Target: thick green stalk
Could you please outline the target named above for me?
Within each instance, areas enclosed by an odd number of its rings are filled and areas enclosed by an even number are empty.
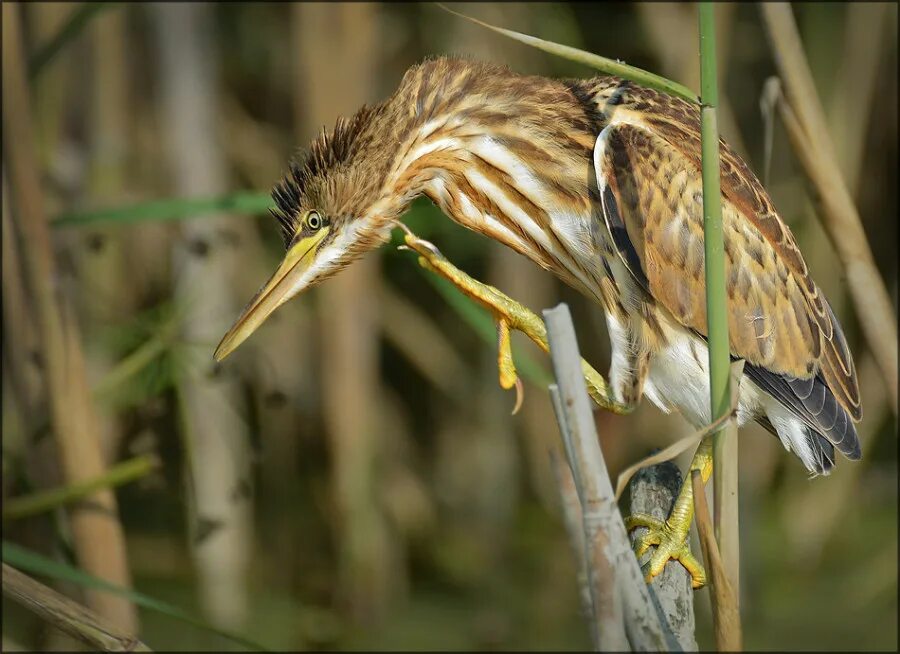
[[[719,170],[720,164],[716,115],[717,95],[713,7],[711,3],[703,2],[700,6],[701,78],[701,92],[702,104],[701,113],[702,165],[706,297],[711,384],[712,421],[723,414],[729,407],[729,348],[725,283],[724,242],[722,224],[720,180]]]
[[[731,397],[729,376],[730,360],[723,232],[721,204],[719,144],[716,116],[716,107],[718,103],[714,14],[714,5],[708,1],[699,4],[699,20],[701,71],[701,126],[706,298],[710,385],[711,419],[715,420],[729,410]],[[726,427],[714,435],[714,475],[715,526],[724,565],[733,589],[738,590],[737,489],[737,464],[736,433],[732,422],[732,428]]]

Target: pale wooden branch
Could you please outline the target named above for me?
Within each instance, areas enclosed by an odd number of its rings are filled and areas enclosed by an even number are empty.
[[[599,642],[599,625],[595,625],[593,618],[593,604],[590,585],[589,571],[585,554],[585,542],[581,507],[571,468],[565,463],[551,449],[550,454],[551,467],[555,477],[565,524],[577,566],[577,581],[583,618],[589,623],[594,648],[598,650],[602,647]],[[551,391],[551,396],[554,407],[558,406],[559,396],[558,391]],[[561,415],[561,408],[557,408],[557,415]]]
[[[794,127],[788,126],[789,136],[807,177],[815,191],[815,199],[820,207],[819,216],[845,270],[849,288],[863,332],[878,362],[886,384],[893,412],[897,416],[898,375],[897,364],[897,321],[889,294],[875,264],[858,212],[839,167],[824,113],[812,77],[790,6],[786,3],[760,3],[760,8],[768,37],[783,86],[786,102],[796,117]]]
[[[652,579],[650,586],[671,631],[684,651],[696,651],[698,647],[695,637],[695,628],[693,592],[690,574],[684,566],[673,562],[665,566],[664,571]],[[650,515],[660,520],[667,519],[681,488],[682,478],[678,468],[671,460],[640,469],[631,479],[628,485],[630,502],[629,513]],[[646,529],[640,528],[631,533],[632,545]],[[652,551],[647,551],[639,563],[643,565],[652,557]]]
[[[649,595],[683,651],[697,651],[698,647],[695,637],[694,598],[690,575],[683,566],[674,563],[666,566],[663,572],[652,580]],[[551,464],[557,483],[566,527],[578,566],[577,576],[583,615],[590,621],[593,612],[587,562],[585,558],[583,521],[580,503],[571,469],[551,450]],[[628,485],[631,501],[631,511],[649,514],[662,520],[667,518],[681,485],[681,475],[675,463],[669,462],[643,468],[632,477]],[[632,544],[643,530],[639,529],[632,533]],[[558,402],[559,395],[557,391],[553,396],[554,405]],[[644,555],[644,560],[650,559],[652,551]]]
[[[622,518],[619,512],[594,425],[592,412],[580,364],[581,360],[568,307],[563,304],[544,313],[556,381],[550,390],[564,442],[581,507],[585,549],[584,564],[587,571],[592,608],[592,628],[595,646],[603,651],[640,650],[680,650],[679,644],[660,616],[658,604],[652,597],[632,550]]]
[[[94,612],[8,565],[2,563],[2,583],[3,593],[13,601],[23,606],[47,622],[97,650],[111,652],[148,652],[153,651],[134,636],[130,635],[114,626]]]

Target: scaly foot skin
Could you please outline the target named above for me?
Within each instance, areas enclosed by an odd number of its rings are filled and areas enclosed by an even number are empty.
[[[448,280],[466,295],[487,309],[492,315],[498,327],[498,362],[501,387],[508,389],[515,386],[517,391],[516,412],[522,402],[522,384],[513,365],[509,335],[511,329],[521,331],[546,352],[550,352],[543,320],[531,311],[494,287],[479,282],[457,268],[445,258],[433,244],[416,236],[408,227],[398,222],[397,226],[404,230],[406,248],[417,252],[420,265]],[[628,414],[635,407],[622,404],[614,400],[608,386],[602,376],[582,359],[582,365],[589,394],[600,407],[618,414]]]
[[[645,568],[645,578],[648,583],[657,575],[662,572],[669,559],[678,560],[690,573],[694,590],[706,584],[706,573],[699,561],[691,553],[687,538],[690,525],[690,519],[682,526],[671,524],[669,520],[663,521],[646,514],[629,515],[624,521],[628,531],[641,527],[646,528],[647,532],[639,536],[634,546],[635,553],[639,561],[651,546],[657,546]]]

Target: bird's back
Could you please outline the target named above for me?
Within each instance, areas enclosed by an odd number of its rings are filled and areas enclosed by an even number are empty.
[[[512,247],[599,303],[618,319],[622,313],[643,324],[649,341],[659,337],[661,322],[692,336],[705,348],[705,318],[699,112],[696,105],[609,75],[582,80],[516,74],[505,67],[470,60],[440,57],[410,69],[384,112],[402,145],[394,161],[396,186],[410,186],[410,180],[426,179],[422,190],[459,223]],[[747,360],[747,378],[761,395],[753,414],[765,422],[769,414],[757,406],[762,400],[774,402],[772,424],[781,436],[785,419],[806,439],[808,430],[822,436],[853,458],[860,453],[853,422],[861,417],[855,369],[838,321],[814,282],[788,228],[750,168],[723,141],[720,151],[732,355]],[[609,147],[604,165],[599,167],[594,159],[598,141]],[[620,223],[610,230],[609,202],[614,202]],[[699,388],[690,402],[708,405],[708,393]],[[630,277],[613,273],[624,266]]]
[[[722,141],[720,147],[730,337],[733,357],[747,359],[746,376],[803,425],[797,427],[810,449],[827,459],[831,443],[851,458],[858,458],[861,450],[853,423],[862,417],[854,363],[839,323],[820,289],[816,286],[789,229],[776,210],[763,186],[744,161]],[[622,231],[629,243],[617,245],[618,252],[641,270],[637,274],[652,303],[703,340],[706,332],[703,263],[702,199],[699,110],[692,104],[616,78],[600,77],[584,82],[582,87],[599,112],[598,128],[610,135],[609,175],[618,182]],[[779,416],[774,420],[776,432],[786,418]],[[772,426],[764,410],[756,417]]]

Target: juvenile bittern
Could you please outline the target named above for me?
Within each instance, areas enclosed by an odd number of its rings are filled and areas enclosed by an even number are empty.
[[[497,65],[440,57],[410,68],[389,100],[363,109],[314,141],[306,158],[294,164],[272,194],[288,254],[275,273],[254,297],[215,351],[217,360],[226,357],[282,303],[343,268],[360,255],[386,242],[395,223],[417,196],[426,195],[456,222],[513,248],[604,307],[612,346],[609,407],[633,407],[644,394],[666,413],[675,408],[697,427],[710,423],[706,329],[699,111],[696,106],[613,76],[571,81],[519,75]],[[834,447],[851,460],[861,455],[854,423],[862,417],[854,363],[835,315],[813,280],[790,232],[754,173],[721,141],[721,186],[731,354],[746,361],[738,388],[737,423],[758,420],[814,474],[827,474],[834,465]],[[703,572],[685,544],[693,512],[689,478],[667,521],[632,515],[627,524],[649,528],[638,549],[656,545],[647,574],[658,575],[669,558],[679,559],[691,572],[695,587],[703,583]],[[512,321],[510,305],[481,295],[478,300],[490,306],[502,329]],[[692,464],[707,481],[713,467],[709,444],[700,446]],[[538,328],[516,325],[534,338]],[[460,288],[476,296],[461,277]]]

